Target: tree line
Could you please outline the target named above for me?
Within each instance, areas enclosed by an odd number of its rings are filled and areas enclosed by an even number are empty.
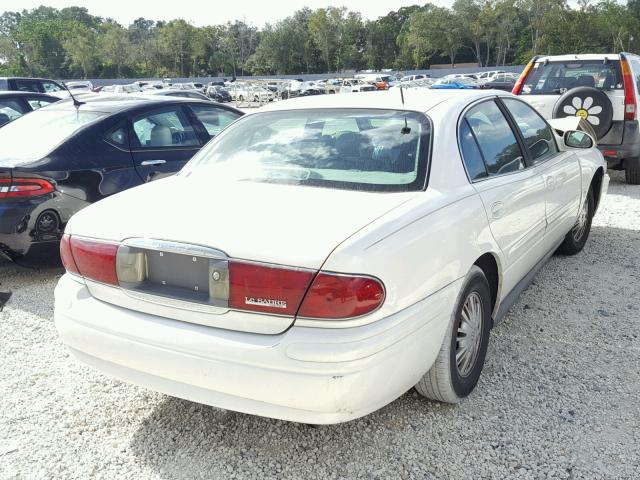
[[[432,64],[472,62],[484,67],[526,63],[534,54],[599,53],[638,50],[640,39],[640,0],[629,0],[625,6],[613,0],[578,0],[578,6],[572,9],[565,0],[456,0],[450,9],[428,4],[400,8],[374,20],[365,20],[359,12],[333,7],[316,9],[302,8],[284,19],[260,29],[241,21],[212,26],[196,27],[181,19],[159,22],[140,17],[127,27],[111,19],[91,15],[86,8],[74,7],[59,9],[44,6],[19,12],[4,12],[0,17],[0,75],[40,76],[62,78],[179,77],[318,73],[387,68],[401,70],[429,68]]]

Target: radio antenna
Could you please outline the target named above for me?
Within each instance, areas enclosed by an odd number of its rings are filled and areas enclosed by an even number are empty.
[[[66,90],[69,94],[72,100],[75,107],[78,108],[82,105],[86,103],[87,102],[82,102],[76,99],[75,97],[67,86],[65,82],[62,82],[62,84]]]
[[[409,127],[408,126],[407,117],[405,113],[405,119],[404,117],[405,124],[406,125],[402,128],[400,133],[403,135],[409,134],[411,132],[411,128]],[[399,88],[401,97],[402,105],[404,108],[405,103],[404,99],[403,86],[400,84]]]

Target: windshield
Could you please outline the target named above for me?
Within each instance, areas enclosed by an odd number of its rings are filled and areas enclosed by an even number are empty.
[[[52,151],[67,138],[84,126],[107,115],[100,112],[83,112],[42,109],[19,118],[0,129],[0,144],[2,148],[0,152],[0,161],[3,166],[14,166],[26,161],[41,159]]]
[[[373,191],[403,191],[422,190],[425,185],[431,130],[427,117],[420,113],[389,110],[349,109],[311,109],[258,113],[241,118],[211,142],[189,162],[181,174],[237,180]]]
[[[583,86],[596,88],[607,91],[623,88],[619,61],[612,60],[605,64],[603,60],[594,60],[590,61],[552,62],[537,62],[525,80],[521,94],[541,95],[562,94],[573,88]]]

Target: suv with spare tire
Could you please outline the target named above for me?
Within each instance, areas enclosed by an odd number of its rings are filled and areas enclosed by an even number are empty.
[[[512,93],[520,96],[534,107],[546,118],[582,117],[590,127],[585,130],[596,138],[598,147],[607,161],[608,167],[614,170],[624,170],[627,183],[640,185],[640,136],[637,99],[639,94],[640,72],[640,56],[627,53],[614,54],[588,54],[533,57],[514,86]]]

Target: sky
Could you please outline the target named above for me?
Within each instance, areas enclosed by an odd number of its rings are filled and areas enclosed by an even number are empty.
[[[182,18],[197,26],[221,24],[238,19],[262,28],[265,23],[273,23],[288,16],[295,11],[305,6],[313,9],[331,6],[345,6],[350,10],[359,11],[365,19],[374,19],[400,7],[426,3],[426,0],[395,0],[391,3],[380,0],[357,0],[339,1],[317,0],[246,0],[226,2],[219,0],[125,0],[78,0],[74,1],[60,0],[0,0],[0,14],[4,11],[20,11],[24,9],[31,9],[41,5],[51,6],[59,9],[70,6],[86,7],[92,15],[112,18],[126,26],[139,17],[155,20],[167,20]],[[435,5],[450,6],[454,0],[431,0]]]

